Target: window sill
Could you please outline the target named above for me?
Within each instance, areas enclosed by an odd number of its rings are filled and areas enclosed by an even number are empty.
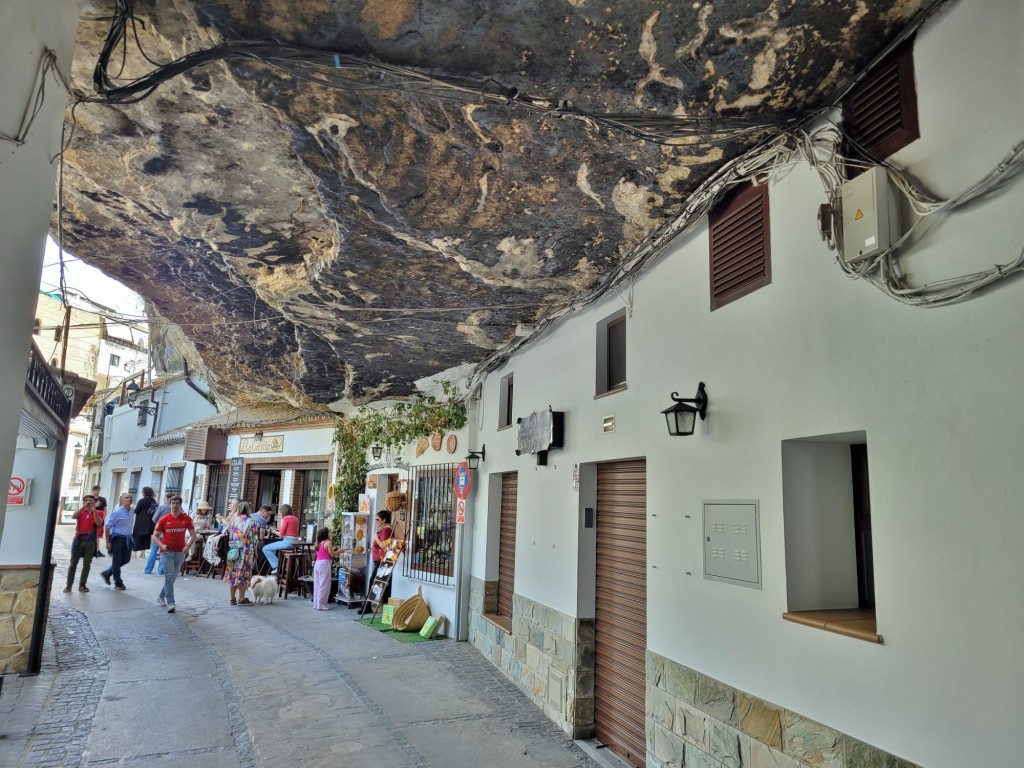
[[[848,610],[830,610],[787,612],[783,614],[783,618],[789,621],[878,644],[882,644],[882,637],[877,632],[875,612],[857,609]]]
[[[508,634],[512,635],[512,621],[510,617],[496,614],[482,614],[483,619]]]
[[[599,393],[595,394],[594,399],[599,399],[619,393],[628,390],[628,385],[624,384]]]
[[[509,429],[514,425],[511,424],[504,424],[506,425],[501,425],[497,427],[496,431],[503,431]]]

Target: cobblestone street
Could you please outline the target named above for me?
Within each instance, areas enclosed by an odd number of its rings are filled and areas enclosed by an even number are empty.
[[[595,762],[551,722],[469,644],[445,640],[406,645],[356,622],[354,610],[313,611],[309,600],[293,598],[251,607],[229,607],[227,586],[217,580],[192,576],[176,581],[177,613],[169,614],[155,603],[163,578],[142,573],[142,560],[133,560],[125,569],[126,592],[117,592],[103,584],[98,573],[109,561],[94,562],[88,593],[62,594],[68,552],[63,527],[53,549],[58,560],[42,674],[32,677],[6,676],[0,696],[0,767],[124,765],[219,768],[271,765],[385,768],[482,765],[512,768],[595,766]]]

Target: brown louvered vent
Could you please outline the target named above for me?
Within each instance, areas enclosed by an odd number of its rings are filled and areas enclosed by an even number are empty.
[[[844,128],[850,138],[873,159],[882,160],[918,138],[919,132],[913,62],[912,39],[878,65],[843,101]]]
[[[186,461],[193,461],[197,463],[219,463],[225,459],[227,439],[225,434],[220,429],[211,427],[194,427],[186,430],[183,457]]]
[[[769,214],[769,199],[767,186],[763,184],[756,186],[745,186],[717,206],[709,217],[710,229],[711,311],[771,283]]]

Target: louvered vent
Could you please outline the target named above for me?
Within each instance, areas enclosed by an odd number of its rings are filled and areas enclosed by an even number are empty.
[[[218,463],[224,460],[226,456],[226,437],[220,429],[209,427],[196,427],[186,430],[183,457],[186,461],[193,461],[199,463]]]
[[[919,137],[919,132],[911,41],[883,62],[849,93],[843,103],[844,127],[850,138],[874,159],[882,160]]]
[[[744,188],[718,206],[710,215],[710,244],[711,310],[716,309],[771,282],[769,214],[767,186],[763,184]]]

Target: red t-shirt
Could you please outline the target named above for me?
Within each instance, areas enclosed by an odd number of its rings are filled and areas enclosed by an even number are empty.
[[[389,525],[385,525],[377,530],[374,535],[371,548],[372,558],[374,562],[380,562],[385,554],[385,549],[380,543],[380,539],[389,540],[392,536],[392,529]]]
[[[102,513],[96,512],[84,506],[80,511],[79,515],[76,521],[76,534],[89,533],[97,533],[102,531],[103,517]]]
[[[155,531],[162,533],[162,540],[169,552],[184,552],[186,544],[185,531],[194,531],[193,521],[189,516],[183,513],[176,517],[172,514],[168,513],[158,521]]]
[[[279,528],[279,533],[281,537],[298,537],[299,533],[299,521],[296,515],[287,515],[282,518]]]

